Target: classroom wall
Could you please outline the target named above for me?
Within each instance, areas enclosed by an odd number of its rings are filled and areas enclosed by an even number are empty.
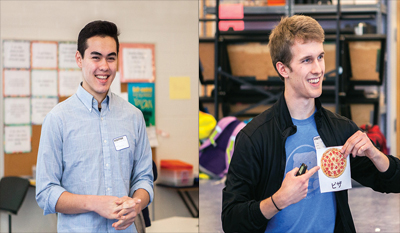
[[[76,41],[80,29],[88,22],[99,19],[112,21],[119,27],[121,34],[119,38],[121,42],[136,43],[155,43],[156,80],[155,84],[156,94],[156,127],[169,135],[169,137],[158,136],[159,144],[156,150],[157,165],[160,159],[179,159],[194,165],[194,170],[198,175],[198,2],[185,0],[179,1],[161,1],[0,1],[0,39],[48,40],[53,41]],[[155,191],[155,200],[150,209],[156,220],[176,215],[183,216],[190,216],[175,191],[168,190],[157,187]],[[190,77],[191,98],[186,100],[170,100],[169,95],[169,80],[170,76],[185,76]],[[32,232],[46,232],[44,228],[37,229],[33,226],[18,226],[18,222],[30,222],[19,216],[15,216],[13,225],[16,232],[26,229]],[[34,193],[31,189],[22,209],[26,211],[35,207]],[[0,143],[0,176],[4,175],[4,154],[3,143]],[[1,214],[0,231],[7,231],[7,225],[6,215]],[[0,114],[0,131],[3,132],[3,108],[1,107]],[[20,214],[40,221],[41,216]],[[198,199],[198,192],[192,192],[193,199]],[[3,105],[1,85],[0,98],[1,106]],[[0,141],[3,142],[3,133],[0,133]],[[53,217],[45,221],[55,221]],[[55,227],[53,223],[48,226]],[[38,228],[40,223],[35,224]]]

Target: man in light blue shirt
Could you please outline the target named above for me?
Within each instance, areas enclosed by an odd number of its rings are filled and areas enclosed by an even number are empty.
[[[153,182],[151,150],[146,132],[146,127],[142,113],[135,107],[109,91],[110,86],[115,76],[117,69],[119,44],[118,39],[118,30],[115,24],[105,21],[95,21],[86,25],[81,31],[78,38],[78,50],[75,58],[83,74],[83,81],[74,95],[57,105],[47,116],[43,123],[37,162],[36,198],[40,207],[44,210],[44,214],[58,213],[58,232],[136,232],[134,221],[138,213],[153,200]]]

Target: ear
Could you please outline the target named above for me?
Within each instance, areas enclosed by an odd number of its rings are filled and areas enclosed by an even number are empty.
[[[76,62],[79,67],[82,68],[82,59],[83,59],[79,51],[77,51],[75,55]]]
[[[282,77],[287,78],[289,77],[289,73],[290,69],[285,65],[281,62],[277,62],[276,64],[276,68],[279,73]]]

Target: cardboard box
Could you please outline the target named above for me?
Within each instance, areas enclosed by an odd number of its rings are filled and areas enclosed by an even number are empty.
[[[205,81],[208,80],[214,80],[214,72],[215,66],[214,62],[215,58],[214,51],[214,43],[199,43],[199,55],[200,59],[203,69],[203,77]]]
[[[381,41],[350,41],[349,44],[349,48],[350,58],[351,64],[352,76],[350,80],[378,81],[379,81],[378,58],[382,54],[380,53],[381,47]],[[384,69],[381,66],[380,69]]]
[[[356,0],[341,0],[340,3],[342,5],[352,5],[356,4]],[[337,0],[332,0],[332,5],[337,5],[338,0],[337,2]]]
[[[190,164],[183,162],[179,160],[161,160],[160,173],[159,177],[160,183],[167,185],[179,187],[186,186],[192,186],[194,182],[193,173],[193,166]]]
[[[374,105],[372,104],[350,104],[352,120],[356,123],[356,125],[360,126],[364,124],[372,124],[373,122]]]
[[[336,44],[334,43],[325,43],[324,42],[323,47],[325,53],[324,57],[325,63],[325,73],[329,72],[333,70],[336,70]]]
[[[367,5],[376,4],[380,1],[378,0],[354,0],[356,5]]]
[[[269,47],[267,44],[257,43],[248,43],[246,44],[232,44],[227,46],[228,53],[232,74],[232,75],[237,76],[241,76],[256,77],[256,80],[268,80],[268,76],[278,77],[278,75],[274,68],[271,60]]]

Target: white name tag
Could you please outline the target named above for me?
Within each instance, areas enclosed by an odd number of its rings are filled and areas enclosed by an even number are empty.
[[[126,136],[123,136],[113,139],[115,147],[117,151],[127,148],[129,148],[129,144]]]
[[[321,136],[317,136],[313,138],[315,147],[316,150],[321,149],[327,148],[326,147],[323,142],[321,138],[319,137]]]

